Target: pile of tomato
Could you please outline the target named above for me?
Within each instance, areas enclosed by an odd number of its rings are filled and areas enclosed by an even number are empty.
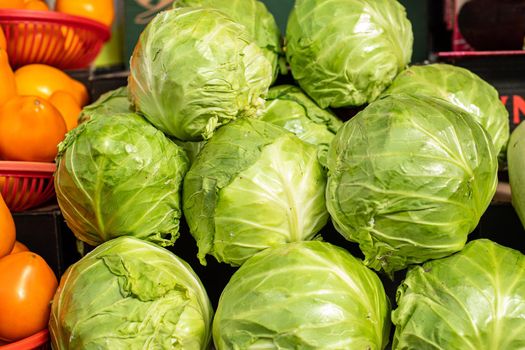
[[[19,161],[52,162],[56,156],[57,146],[64,138],[66,133],[77,126],[77,119],[82,107],[88,102],[88,94],[84,85],[57,68],[47,65],[38,63],[25,65],[13,71],[9,63],[7,45],[15,45],[16,50],[32,50],[31,46],[6,43],[6,38],[0,27],[0,160]],[[56,0],[54,11],[71,15],[80,16],[94,20],[110,27],[114,17],[113,0]],[[40,11],[50,11],[48,6],[44,0],[0,0],[0,9],[10,9]],[[37,33],[27,40],[36,46],[42,46],[42,41],[52,40],[54,36],[47,33]],[[64,50],[68,49],[68,45],[75,48],[75,34],[67,32],[71,37],[66,40]]]
[[[10,212],[0,195],[0,346],[4,342],[13,342],[30,336],[46,328],[50,313],[50,304],[58,284],[55,274],[42,257],[31,251],[23,244],[16,240],[16,231],[14,221]]]
[[[57,12],[89,18],[109,26],[111,25],[114,17],[114,9],[113,0],[56,0],[54,10]],[[50,10],[46,2],[42,0],[0,0],[0,9],[22,9],[29,10],[46,11]]]
[[[54,67],[36,62],[12,70],[7,52],[8,45],[14,46],[17,50],[33,50],[33,48],[18,43],[6,42],[6,38],[0,26],[0,161],[53,162],[58,150],[57,146],[65,137],[66,133],[77,126],[77,119],[83,106],[88,103],[88,93],[85,86],[61,70]],[[4,200],[0,194],[0,345],[21,340],[47,328],[50,312],[50,304],[58,285],[57,277],[43,258],[16,240],[16,230],[14,220]],[[109,27],[114,19],[113,0],[56,0],[53,10],[57,12],[84,17],[100,22]],[[39,11],[51,11],[44,0],[0,0],[0,9],[9,9]],[[48,33],[33,33],[29,41],[36,47],[48,44],[54,37]],[[64,50],[75,46],[78,37],[66,31],[64,35],[70,35],[65,42]],[[6,179],[0,176],[0,187]]]
[[[26,161],[49,162],[53,161],[57,152],[57,145],[65,136],[66,132],[77,126],[77,119],[81,109],[88,101],[88,94],[84,85],[78,81],[71,78],[61,70],[44,64],[30,64],[19,68],[13,72],[10,67],[5,47],[5,38],[0,28],[0,159],[15,161]]]

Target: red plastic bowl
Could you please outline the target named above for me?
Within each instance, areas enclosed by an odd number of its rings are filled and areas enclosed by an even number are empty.
[[[56,169],[55,163],[26,162],[6,161],[0,161],[0,193],[5,201],[9,209],[14,212],[19,212],[39,206],[49,200],[55,195],[53,179],[53,175]]]
[[[49,333],[47,329],[45,329],[33,335],[15,342],[4,345],[0,345],[0,350],[47,350],[51,348],[49,344]]]
[[[7,40],[7,51],[11,67],[15,69],[26,64],[37,63],[47,64],[62,69],[76,69],[88,67],[97,56],[103,45],[110,37],[110,29],[103,24],[87,18],[51,11],[42,11],[11,9],[0,10],[0,26],[3,30]]]

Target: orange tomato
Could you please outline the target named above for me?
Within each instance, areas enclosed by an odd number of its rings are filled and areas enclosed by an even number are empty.
[[[23,8],[27,10],[33,10],[44,11],[48,11],[49,9],[46,3],[40,0],[29,0],[31,1],[26,1]]]
[[[5,35],[1,27],[0,28],[0,49],[6,50],[7,46]]]
[[[81,111],[81,109],[72,95],[66,91],[58,90],[53,93],[49,99],[49,100],[53,105],[61,114],[64,119],[68,131],[74,128],[78,125],[78,117]]]
[[[15,243],[12,250],[11,250],[10,254],[14,254],[26,251],[29,251],[28,247],[24,244],[18,241],[15,241]]]
[[[109,27],[111,26],[114,18],[114,5],[113,0],[56,0],[55,10],[59,12],[85,17],[102,23]]]
[[[87,96],[87,92],[83,84],[73,79],[62,71],[52,66],[41,64],[29,64],[17,69],[14,74],[17,90],[19,95],[28,95],[41,97],[47,99],[56,91],[61,90],[70,92],[81,106],[84,100],[80,86],[81,84]]]
[[[30,64],[19,68],[15,72],[15,79],[19,95],[32,95],[48,99],[55,90],[67,90],[71,89],[70,77],[62,71],[54,67],[42,64]]]
[[[72,88],[71,92],[75,97],[75,98],[80,104],[80,106],[85,106],[88,102],[89,98],[87,89],[83,83],[74,79],[71,79]]]
[[[4,49],[0,49],[0,102],[0,106],[4,104],[8,100],[17,94],[16,82],[15,77],[11,68],[8,61],[7,53]]]
[[[16,234],[14,221],[12,216],[2,196],[0,194],[0,257],[4,257],[10,253],[15,243],[16,238]]]
[[[24,6],[24,0],[0,0],[0,9],[6,9],[4,8],[15,9],[22,9]]]
[[[67,130],[65,122],[60,113],[50,102],[35,96],[17,96],[0,106],[0,158],[16,161],[32,161],[49,162],[53,161],[57,153],[57,145],[63,140]]]
[[[21,252],[16,254],[9,255],[0,259],[0,339],[7,341],[15,341],[26,337],[46,328],[50,313],[50,304],[56,290],[58,282],[54,273],[42,257],[32,252]]]

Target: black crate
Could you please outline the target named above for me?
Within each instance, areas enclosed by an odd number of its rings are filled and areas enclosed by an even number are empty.
[[[34,210],[23,212],[13,213],[16,229],[17,240],[23,243],[32,251],[43,257],[58,277],[64,273],[68,266],[77,261],[80,257],[76,245],[76,239],[70,230],[66,225],[60,210],[56,204],[51,205]]]

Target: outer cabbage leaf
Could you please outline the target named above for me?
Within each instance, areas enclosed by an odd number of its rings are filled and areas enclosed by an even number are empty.
[[[252,40],[245,28],[217,10],[209,8],[177,8],[157,14],[142,33],[131,57],[128,87],[133,104],[155,126],[169,135],[185,141],[197,141],[210,138],[216,128],[240,116],[256,117],[264,106],[264,99],[272,79],[271,64]]]
[[[297,0],[288,20],[286,32],[287,43],[286,54],[293,76],[305,92],[322,108],[330,107],[358,106],[374,101],[402,69],[409,63],[412,52],[413,37],[411,25],[406,16],[405,8],[394,0]]]
[[[466,69],[455,66],[443,64],[433,64],[422,66],[413,66],[400,73],[384,94],[418,94],[443,99],[470,113],[482,125],[492,138],[497,153],[505,152],[509,136],[509,117],[508,112],[500,100],[497,90],[478,76]]]
[[[309,242],[297,242],[266,250],[252,257],[234,274],[222,293],[213,323],[213,339],[217,349],[319,349],[333,350],[344,349],[384,349],[388,342],[390,323],[390,306],[381,282],[376,275],[345,250],[324,242],[313,241]]]
[[[96,101],[84,107],[79,116],[79,123],[85,122],[93,117],[102,116],[111,116],[117,113],[129,113],[133,111],[129,100],[127,87],[121,87],[102,94]]]
[[[358,242],[366,258],[364,263],[377,270],[382,269],[388,273],[402,269],[413,263],[417,263],[446,256],[462,249],[470,232],[475,228],[495,193],[497,182],[497,158],[489,135],[470,115],[446,102],[436,99],[403,95],[393,95],[375,102],[346,123],[338,132],[329,150],[328,159],[329,176],[327,188],[327,206],[337,230],[347,239]]]
[[[265,56],[272,65],[274,81],[277,76],[280,68],[279,63],[279,57],[282,53],[281,42],[281,32],[273,16],[262,2],[257,0],[175,0],[173,7],[183,7],[187,6],[194,7],[212,7],[221,11],[238,23],[242,24],[246,29],[249,34],[260,48]]]
[[[197,276],[188,264],[169,251],[153,244],[131,237],[121,237],[102,244],[68,269],[62,278],[52,303],[52,309],[49,326],[53,348],[57,350],[76,349],[152,349],[206,349],[211,337],[211,323],[213,311],[204,287]]]
[[[199,248],[198,257],[204,265],[206,254],[212,254],[218,261],[240,266],[250,256],[264,249],[289,242],[312,239],[326,223],[328,218],[324,196],[326,175],[318,161],[315,147],[300,140],[294,135],[281,128],[263,121],[243,118],[222,127],[200,152],[184,179],[183,196],[184,215]]]
[[[93,246],[122,235],[130,235],[151,241],[164,246],[173,244],[179,233],[179,220],[181,216],[180,191],[183,177],[189,166],[185,152],[140,116],[131,114],[115,114],[110,118],[94,118],[82,124],[71,132],[59,147],[58,167],[55,176],[55,186],[58,202],[67,224],[78,239]]]
[[[320,153],[319,157],[322,164],[326,166],[326,154],[328,147],[336,133],[343,123],[340,119],[329,111],[321,108],[307,96],[299,88],[289,85],[283,85],[274,87],[269,90],[265,111],[261,119],[282,127],[293,133],[304,141],[318,146]]]
[[[525,256],[518,251],[501,246],[488,240],[478,240],[468,243],[462,251],[446,258],[428,262],[423,265],[411,268],[397,292],[398,307],[392,314],[392,319],[396,327],[393,349],[436,350],[468,350],[521,349],[525,348]]]

